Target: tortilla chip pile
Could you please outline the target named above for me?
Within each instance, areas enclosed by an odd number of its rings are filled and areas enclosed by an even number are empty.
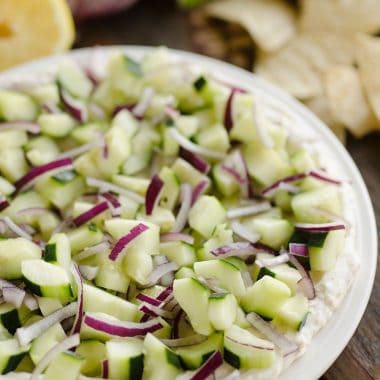
[[[354,136],[360,137],[374,130],[380,131],[380,37],[374,37],[380,30],[380,0],[301,0],[298,8],[291,6],[286,0],[221,0],[209,3],[203,10],[210,17],[241,25],[249,33],[257,48],[254,71],[258,74],[268,79],[302,101],[324,121],[344,141],[346,127]]]

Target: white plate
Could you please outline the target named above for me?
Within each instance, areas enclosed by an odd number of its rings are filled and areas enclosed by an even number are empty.
[[[273,85],[247,71],[219,61],[202,56],[186,52],[172,50],[173,57],[200,65],[239,86],[265,94],[268,98],[281,103],[300,118],[322,139],[338,165],[343,177],[350,178],[352,182],[354,194],[357,201],[355,213],[357,233],[357,247],[361,257],[361,265],[353,284],[343,302],[325,327],[313,338],[304,355],[293,363],[281,376],[280,380],[308,379],[312,380],[320,377],[332,364],[347,344],[354,333],[366,308],[374,281],[377,261],[377,232],[373,209],[365,184],[357,168],[349,154],[333,134],[322,122],[300,103]],[[0,85],[10,79],[15,80],[27,74],[50,71],[63,56],[55,56],[23,65],[0,74]],[[152,48],[135,46],[121,47],[116,48],[122,49],[132,56],[139,58]],[[81,49],[67,54],[74,56],[80,60],[85,59],[94,54],[91,49]],[[116,47],[96,48],[101,53],[98,58],[102,59],[103,53],[110,51]]]

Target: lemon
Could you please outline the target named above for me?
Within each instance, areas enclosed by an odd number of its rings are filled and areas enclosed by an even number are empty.
[[[0,70],[2,70],[25,61],[52,54],[64,51],[70,47],[73,42],[75,35],[75,29],[71,13],[66,0],[0,0]]]

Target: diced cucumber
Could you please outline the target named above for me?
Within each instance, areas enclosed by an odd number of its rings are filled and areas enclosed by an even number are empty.
[[[69,115],[65,113],[56,113],[52,114],[41,114],[38,118],[37,122],[41,127],[41,132],[45,135],[49,136],[53,138],[61,138],[67,136],[70,132],[76,125],[76,121]]]
[[[186,347],[180,348],[176,350],[176,354],[178,355],[181,362],[183,368],[189,370],[193,370],[199,368],[214,352],[218,351],[222,351],[223,347],[223,334],[217,333],[210,336],[206,341]]]
[[[139,321],[142,315],[137,306],[128,301],[116,296],[96,287],[84,283],[83,288],[83,307],[84,311],[93,312],[99,312],[106,313],[120,320],[129,321]]]
[[[223,223],[226,217],[226,211],[217,198],[213,196],[208,196],[202,195],[196,202],[191,209],[189,213],[188,219],[190,227],[198,232],[206,238],[210,238],[216,226]],[[206,214],[208,217],[204,218]]]
[[[302,149],[290,155],[290,161],[297,172],[301,173],[305,172],[306,173],[313,169],[317,168],[317,164],[311,154],[307,150],[303,149]]]
[[[49,262],[58,265],[62,267],[67,270],[71,269],[70,268],[71,260],[71,251],[70,242],[66,234],[58,233],[53,236],[45,247],[44,261]]]
[[[197,134],[195,138],[198,144],[203,147],[210,150],[224,153],[228,151],[230,144],[228,134],[225,127],[219,123],[215,125],[207,128],[201,129],[199,133]]]
[[[10,148],[20,148],[26,144],[28,140],[28,136],[26,132],[26,131],[14,129],[8,129],[10,130],[6,130],[0,131],[1,150],[2,150]]]
[[[291,206],[292,196],[288,191],[284,190],[280,190],[275,193],[273,200],[276,206],[281,209],[285,212],[290,212],[292,211]]]
[[[271,247],[275,249],[279,249],[287,244],[292,234],[294,229],[292,225],[288,220],[284,219],[271,219],[257,218],[252,221],[252,225],[255,231],[259,233],[260,237],[260,242]]]
[[[64,303],[73,298],[73,294],[70,282],[70,279],[65,269],[60,267],[38,259],[34,259],[30,260],[24,260],[21,264],[21,269],[24,280],[28,288],[35,294],[39,296],[50,297],[55,297]]]
[[[276,279],[266,275],[251,286],[247,288],[245,295],[241,299],[241,305],[245,312],[253,311],[268,319],[273,319],[277,314],[279,310],[285,301],[290,298],[291,294],[290,288],[282,282]]]
[[[24,260],[31,259],[37,259],[41,257],[41,249],[37,245],[26,239],[22,238],[16,238],[14,239],[0,240],[0,278],[7,279],[18,279],[22,277],[21,265]]]
[[[161,127],[162,140],[161,145],[164,155],[169,156],[178,156],[179,151],[180,147],[177,141],[175,140],[170,131],[170,127],[165,124]]]
[[[173,210],[178,198],[180,190],[179,183],[173,169],[166,167],[164,167],[160,170],[159,175],[160,179],[164,182],[164,185],[161,194],[159,204],[162,207],[171,210]]]
[[[24,151],[20,148],[7,148],[9,149],[0,150],[0,173],[8,179],[9,181],[14,182],[23,176],[28,170],[28,166],[24,156]]]
[[[157,225],[147,222],[143,223],[149,228],[131,242],[126,249],[127,254],[136,253],[143,253],[151,255],[159,254],[159,229]],[[105,230],[112,235],[113,238],[118,239],[125,235],[129,233],[131,229],[137,226],[141,222],[134,220],[126,220],[119,218],[113,218],[113,219],[105,221]]]
[[[46,316],[52,313],[57,310],[61,309],[63,307],[61,302],[56,298],[46,297],[37,297],[39,308],[43,316]]]
[[[239,298],[245,294],[245,287],[243,279],[240,270],[240,268],[231,263],[226,260],[222,259],[217,259],[215,260],[211,260],[199,262],[194,263],[194,270],[197,275],[206,279],[214,279],[218,281],[218,286],[229,291],[235,296]]]
[[[175,276],[176,279],[187,278],[192,278],[190,277],[196,278],[196,275],[193,269],[187,267],[183,267],[176,271]]]
[[[64,209],[70,205],[81,195],[85,188],[84,180],[81,176],[74,174],[76,175],[70,175],[70,177],[65,178],[65,181],[60,180],[60,176],[47,177],[39,179],[36,183],[35,188],[41,195],[52,203],[57,207],[61,209]]]
[[[0,177],[0,191],[3,195],[8,196],[12,194],[15,190],[15,188],[13,184],[2,177]]]
[[[175,298],[187,315],[193,328],[198,334],[209,335],[212,333],[213,329],[208,318],[208,299],[210,295],[210,291],[196,279],[192,278],[174,279],[173,288],[173,293]]]
[[[8,121],[31,121],[35,120],[37,116],[38,110],[37,104],[32,100],[32,98],[24,94],[18,92],[7,90],[0,90],[0,117]]]
[[[243,147],[243,154],[247,163],[249,174],[264,186],[268,186],[281,179],[292,174],[293,170],[290,164],[280,152],[266,148],[259,144],[251,144]]]
[[[330,231],[327,235],[324,241],[322,246],[314,246],[310,245],[308,246],[310,267],[312,271],[327,271],[332,270],[335,266],[338,255],[340,254],[344,245],[345,235],[345,230],[339,230],[335,231]]]
[[[230,174],[223,170],[222,164],[218,164],[213,167],[212,175],[217,188],[223,196],[229,197],[239,192],[241,186],[237,180]]]
[[[17,373],[21,372],[26,373],[24,372],[31,373],[32,373],[35,367],[29,355],[27,354],[26,354],[17,366],[15,370]]]
[[[181,366],[180,361],[177,355],[152,334],[148,333],[145,337],[144,342],[144,351],[145,353],[143,378],[146,380],[174,380],[181,371]]]
[[[172,211],[165,208],[159,207],[161,206],[156,206],[152,214],[150,215],[146,215],[145,208],[140,209],[136,217],[137,220],[140,220],[145,222],[149,222],[158,226],[161,232],[163,233],[171,231],[172,228],[175,222],[175,217]]]
[[[71,132],[70,136],[78,142],[78,143],[83,144],[89,143],[97,139],[103,134],[106,129],[106,124],[102,122],[91,122],[81,125],[75,127]]]
[[[108,375],[110,379],[140,380],[142,377],[144,364],[143,341],[137,338],[127,338],[124,340],[111,340],[106,343],[106,355],[108,362],[109,371]]]
[[[138,193],[142,195],[145,195],[148,187],[150,183],[149,179],[135,177],[135,176],[118,175],[114,175],[112,178],[112,182],[119,186],[132,191]]]
[[[188,138],[190,138],[194,136],[197,132],[200,126],[199,120],[196,116],[190,115],[181,115],[176,119],[175,123],[177,128],[181,133],[182,134]]]
[[[100,287],[108,290],[115,291],[123,293],[127,292],[129,286],[130,280],[123,272],[119,265],[114,263],[109,260],[103,260],[103,263],[99,265],[99,270],[94,280],[96,285]]]
[[[43,165],[52,161],[57,157],[59,153],[59,149],[57,145],[54,140],[48,137],[44,136],[40,136],[35,138],[28,143],[26,147],[26,156],[31,163],[35,166]]]
[[[74,61],[66,60],[61,62],[58,68],[57,78],[59,85],[68,91],[76,97],[83,98],[88,98],[93,88],[92,82],[88,78],[78,65]]]
[[[99,172],[98,167],[95,161],[95,157],[97,153],[97,151],[96,150],[92,150],[88,152],[79,156],[79,157],[74,160],[74,165],[75,171],[84,177],[90,177],[97,178],[101,177],[101,173]]]
[[[341,199],[339,189],[333,186],[324,186],[324,187],[314,190],[299,193],[294,196],[291,203],[293,211],[297,220],[301,222],[310,223],[320,223],[329,222],[328,217],[321,214],[315,211],[315,208],[319,208],[326,211],[340,215],[341,213]]]
[[[30,356],[34,364],[37,365],[49,350],[57,344],[65,339],[66,335],[60,323],[56,323],[45,331],[32,342],[30,352]]]
[[[272,324],[280,328],[289,328],[295,331],[300,331],[306,321],[306,319],[308,314],[309,306],[307,298],[303,294],[298,294],[286,300],[280,309],[276,317],[273,319]]]
[[[138,131],[139,127],[138,123],[133,115],[129,110],[125,109],[123,109],[116,114],[112,120],[112,126],[119,126],[125,129],[128,133],[128,137],[133,137],[136,133]]]
[[[95,245],[99,243],[103,240],[103,234],[101,230],[96,227],[96,225],[90,223],[90,224],[82,226],[74,230],[69,231],[67,234],[68,240],[69,238],[72,254],[75,254],[88,247]]]
[[[83,365],[84,359],[80,356],[70,351],[66,351],[57,355],[50,363],[45,371],[44,376],[44,380],[76,380],[80,374],[81,366]]]
[[[276,359],[275,347],[272,342],[260,338],[254,335],[250,332],[235,325],[233,325],[229,330],[225,331],[224,340],[224,359],[232,366],[239,369],[262,368],[268,368],[272,366]]]
[[[178,264],[179,267],[186,266],[192,266],[196,259],[194,247],[186,243],[179,241],[174,241],[172,242],[166,242],[160,243],[160,254],[165,256],[171,261],[173,261]]]
[[[204,181],[208,181],[208,177],[194,168],[191,164],[181,158],[177,158],[173,164],[171,168],[178,179],[181,183],[189,183],[192,187],[196,186],[199,182]]]
[[[16,339],[9,339],[0,341],[0,374],[6,374],[16,369],[18,365],[28,352],[30,347],[28,346],[20,347]]]
[[[125,256],[122,262],[122,267],[125,274],[138,283],[143,285],[148,284],[149,280],[148,278],[153,269],[153,261],[151,255],[146,254],[143,252],[137,252],[128,252]]]
[[[39,103],[41,104],[48,103],[56,105],[58,105],[59,101],[60,101],[59,97],[58,86],[54,83],[51,83],[47,84],[42,84],[32,87],[34,88],[28,89],[28,94],[35,100]]]
[[[246,329],[252,327],[251,325],[246,318],[246,315],[242,308],[238,306],[237,310],[236,317],[234,324],[244,329]]]
[[[17,328],[21,327],[23,323],[27,320],[31,313],[28,309],[24,306],[18,309],[12,304],[5,302],[0,305],[0,321],[2,326],[7,329],[8,332],[13,335]]]
[[[119,196],[119,201],[121,205],[122,210],[121,211],[121,217],[124,219],[135,219],[138,210],[140,206],[140,204],[131,200],[131,199],[124,196]]]
[[[162,327],[154,332],[153,335],[158,338],[161,339],[170,339],[172,336],[172,327],[167,321],[160,317],[158,319]]]
[[[238,305],[235,297],[230,293],[214,293],[209,297],[209,301],[208,316],[211,323],[215,330],[225,330],[231,327],[236,319],[237,309]]]
[[[105,344],[101,342],[94,340],[86,340],[81,342],[79,346],[76,348],[75,352],[83,358],[85,358],[81,368],[81,373],[86,376],[93,377],[99,377],[101,374],[101,361],[106,358],[106,351]]]

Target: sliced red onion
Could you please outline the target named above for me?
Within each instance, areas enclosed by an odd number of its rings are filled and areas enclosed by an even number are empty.
[[[230,224],[230,226],[233,232],[240,237],[250,242],[251,243],[255,243],[260,240],[260,234],[259,234],[255,231],[253,229],[249,229],[242,224],[234,220]]]
[[[51,172],[55,172],[69,170],[73,169],[73,160],[69,158],[65,158],[54,161],[48,163],[40,166],[34,167],[31,170],[18,180],[16,181],[15,185],[16,189],[16,193],[20,192],[21,190],[25,190],[30,187],[37,178],[46,173]]]
[[[155,90],[151,87],[148,87],[144,89],[141,99],[134,107],[132,111],[132,112],[137,118],[141,118],[143,117],[151,102],[155,94]]]
[[[232,113],[233,103],[234,97],[237,92],[235,88],[231,88],[231,91],[229,96],[227,100],[224,116],[224,125],[228,132],[229,131],[232,129],[233,125],[233,115],[232,117],[233,111]]]
[[[111,212],[112,216],[117,217],[115,216],[120,216],[122,211],[122,206],[117,197],[111,193],[107,192],[100,194],[100,197],[104,199],[108,202]]]
[[[168,298],[165,302],[164,306],[163,306],[165,309],[166,310],[173,312],[177,307],[179,305],[177,301],[173,295],[172,297]]]
[[[156,317],[160,316],[160,317],[168,319],[172,319],[174,318],[174,314],[173,313],[169,311],[156,306],[154,306],[150,304],[142,304],[139,308],[139,310],[145,314],[150,315],[148,316]]]
[[[47,208],[41,207],[29,207],[31,208],[27,208],[19,210],[15,213],[19,216],[35,216],[42,215],[46,213],[48,213],[51,211]]]
[[[9,122],[1,122],[0,125],[0,130],[23,130],[32,134],[36,134],[40,133],[41,128],[40,127],[37,123],[25,121],[13,121]]]
[[[273,143],[272,139],[269,134],[267,127],[264,122],[264,115],[262,114],[261,107],[263,106],[261,106],[256,99],[252,109],[254,122],[256,129],[258,137],[263,146],[264,146],[269,149],[273,149]]]
[[[63,231],[67,228],[71,226],[72,226],[72,218],[70,217],[66,219],[65,219],[53,230],[52,235],[54,235]]]
[[[97,275],[99,271],[99,267],[98,266],[80,265],[79,266],[79,270],[83,278],[89,281],[94,280]]]
[[[164,186],[164,182],[161,179],[156,173],[152,178],[150,183],[147,189],[145,200],[145,204],[146,214],[151,216],[153,212],[158,203],[161,194]]]
[[[104,240],[104,241],[86,248],[82,251],[75,255],[75,259],[76,261],[80,261],[89,257],[105,251],[110,248],[110,244],[108,241]]]
[[[165,286],[171,286],[173,283],[175,278],[174,276],[174,272],[170,272],[161,277],[160,281],[160,285]]]
[[[315,290],[315,288],[313,282],[308,273],[305,269],[300,263],[295,256],[290,255],[289,260],[290,263],[298,270],[302,277],[302,279],[298,282],[298,286],[299,288],[302,292],[309,300],[314,299],[316,295]]]
[[[16,286],[12,285],[11,287],[3,287],[2,290],[3,297],[4,301],[12,304],[17,307],[15,308],[20,308],[23,303],[25,296],[26,292],[22,289]]]
[[[161,339],[162,342],[167,346],[172,348],[179,347],[189,346],[201,343],[207,340],[207,337],[202,335],[198,334],[194,335],[182,338],[172,339]]]
[[[24,305],[31,311],[33,311],[39,309],[39,305],[37,300],[32,294],[26,293],[24,299]]]
[[[28,234],[30,235],[34,235],[36,233],[36,229],[31,226],[28,224],[24,223],[20,223],[18,226],[24,231]]]
[[[315,224],[303,223],[295,223],[294,226],[296,229],[311,232],[326,232],[338,230],[342,230],[346,229],[346,227],[344,223],[340,222],[332,222],[328,223]]]
[[[86,180],[87,185],[91,187],[99,188],[102,192],[113,192],[127,197],[136,202],[141,204],[145,202],[145,200],[143,197],[136,193],[125,189],[112,183],[105,181],[100,180],[95,178],[87,177]]]
[[[4,198],[0,200],[0,212],[7,208],[7,206],[8,208],[10,204],[8,200]]]
[[[309,172],[308,175],[309,176],[326,183],[337,185],[340,185],[344,182],[341,180],[337,180],[332,178],[327,175],[322,171],[316,170],[314,169]]]
[[[163,327],[159,319],[155,318],[143,323],[139,323],[122,321],[110,321],[92,313],[86,313],[83,320],[83,323],[93,329],[106,333],[112,336],[119,337],[126,337],[141,336],[145,335],[150,332],[151,333],[160,329]]]
[[[80,343],[80,337],[78,333],[67,338],[53,346],[42,358],[34,369],[30,378],[30,380],[39,380],[40,376],[54,358],[61,353],[79,345]]]
[[[165,301],[170,297],[172,296],[173,292],[173,288],[170,286],[166,288],[155,298],[160,301]]]
[[[164,114],[168,116],[170,118],[175,121],[177,118],[181,116],[180,112],[171,106],[170,105],[166,105],[164,108]]]
[[[224,258],[224,257],[237,256],[246,256],[256,254],[257,250],[251,243],[247,242],[237,242],[222,246],[211,251],[212,255]]]
[[[102,147],[104,144],[103,138],[102,141],[100,141],[96,140],[80,146],[76,148],[60,153],[57,157],[57,159],[70,158],[74,158],[83,154],[91,150],[100,147]]]
[[[292,194],[296,194],[300,192],[302,190],[299,187],[292,184],[291,183],[281,182],[278,188],[278,190],[284,190]]]
[[[289,253],[292,255],[297,256],[308,257],[309,254],[307,245],[302,243],[289,243]]]
[[[267,211],[271,208],[271,204],[268,202],[263,202],[259,203],[256,203],[248,206],[230,209],[227,212],[227,218],[232,219],[256,214]]]
[[[239,172],[234,168],[225,164],[222,164],[221,167],[222,170],[231,176],[241,185],[246,185],[246,178],[241,176]]]
[[[103,379],[108,379],[109,375],[109,363],[107,359],[101,361],[102,374],[101,375]]]
[[[199,369],[197,369],[190,379],[191,380],[205,380],[216,371],[216,369],[223,365],[223,359],[222,354],[218,351],[217,351],[213,353]]]
[[[136,299],[137,299],[148,304],[159,307],[162,303],[163,302],[155,298],[149,296],[143,293],[139,293],[136,297]]]
[[[13,231],[16,235],[31,241],[33,240],[32,236],[25,231],[25,230],[21,228],[11,220],[8,216],[4,216],[2,219],[3,221],[11,231]]]
[[[262,190],[261,195],[265,197],[272,197],[280,188],[281,184],[285,183],[289,184],[303,179],[306,177],[305,173],[299,173],[294,175],[288,176],[279,180]]]
[[[50,102],[47,101],[42,104],[42,108],[46,113],[53,114],[61,113],[61,111],[58,106],[51,102]]]
[[[172,338],[174,339],[178,339],[179,337],[179,327],[182,319],[183,320],[185,316],[185,312],[184,314],[183,310],[180,310],[173,320],[172,329]]]
[[[257,259],[255,262],[258,266],[263,267],[271,267],[279,265],[285,263],[289,261],[289,255],[286,253],[285,253],[280,254],[280,255],[268,258]]]
[[[197,155],[181,147],[180,152],[180,156],[185,160],[190,163],[193,167],[202,173],[206,174],[210,171],[211,167],[211,165],[206,161]]]
[[[316,207],[312,207],[311,209],[316,212],[316,213],[329,219],[333,222],[337,222],[341,223],[345,225],[347,230],[349,230],[351,227],[350,223],[341,216],[337,214],[330,211],[325,210],[321,208]]]
[[[208,180],[203,180],[198,183],[194,188],[192,192],[191,201],[191,206],[193,206],[198,199],[206,190],[209,186],[210,185],[210,181],[207,179]]]
[[[98,120],[104,120],[106,117],[106,115],[104,111],[100,106],[95,103],[92,102],[88,104],[88,109],[90,113],[91,116]]]
[[[77,289],[77,310],[75,316],[74,322],[72,328],[70,332],[70,335],[81,332],[80,331],[83,317],[83,282],[81,274],[77,264],[72,264],[71,270]]]
[[[162,277],[168,273],[175,271],[178,269],[178,265],[174,262],[169,262],[160,265],[155,268],[151,273],[148,278],[148,284],[155,285],[161,278]]]
[[[112,250],[108,257],[110,260],[115,261],[123,250],[124,250],[126,246],[141,234],[149,228],[145,225],[146,224],[140,223],[134,227],[125,235],[118,240]]]
[[[293,342],[285,336],[277,332],[270,324],[255,313],[251,312],[247,316],[246,318],[251,325],[264,335],[271,341],[280,349],[284,356],[286,356],[295,352],[300,348]]]
[[[182,135],[178,130],[174,128],[170,128],[169,132],[170,132],[171,135],[177,142],[181,147],[195,154],[203,156],[212,159],[221,160],[225,157],[224,153],[219,152],[204,148],[196,144],[195,144]]]
[[[235,166],[238,173],[240,173],[241,178],[245,178],[244,179],[245,186],[241,187],[243,197],[246,198],[252,198],[253,196],[253,191],[252,182],[250,181],[247,163],[242,153],[239,149],[237,149],[234,154],[234,166]]]
[[[221,294],[226,293],[226,290],[224,288],[220,287],[220,282],[217,278],[213,277],[204,278],[202,277],[198,277],[197,280],[206,287],[210,289],[213,293]]]
[[[185,226],[187,222],[188,216],[191,206],[192,198],[192,194],[193,196],[191,185],[187,183],[183,183],[185,184],[182,184],[180,189],[181,199],[181,206],[179,210],[174,224],[171,230],[171,232],[181,232]]]
[[[164,264],[169,262],[166,256],[164,255],[154,255],[152,260],[153,260],[154,265],[157,266]]]
[[[69,94],[66,90],[61,87],[63,86],[59,86],[59,90],[60,98],[67,111],[69,112],[72,117],[81,123],[83,123],[87,122],[88,118],[88,112],[87,105],[81,100],[75,98]]]
[[[99,215],[100,214],[108,210],[108,203],[105,201],[98,204],[74,218],[73,219],[72,221],[75,226],[78,227],[88,222]]]
[[[78,307],[77,302],[73,302],[54,312],[50,314],[46,317],[30,325],[23,327],[18,328],[15,335],[19,342],[20,346],[24,346],[31,342],[34,339],[39,336],[49,328],[55,324],[75,315]]]
[[[161,234],[160,237],[160,241],[162,242],[181,241],[191,245],[195,244],[194,243],[194,237],[191,235],[183,233],[175,232],[172,232],[170,233]]]

